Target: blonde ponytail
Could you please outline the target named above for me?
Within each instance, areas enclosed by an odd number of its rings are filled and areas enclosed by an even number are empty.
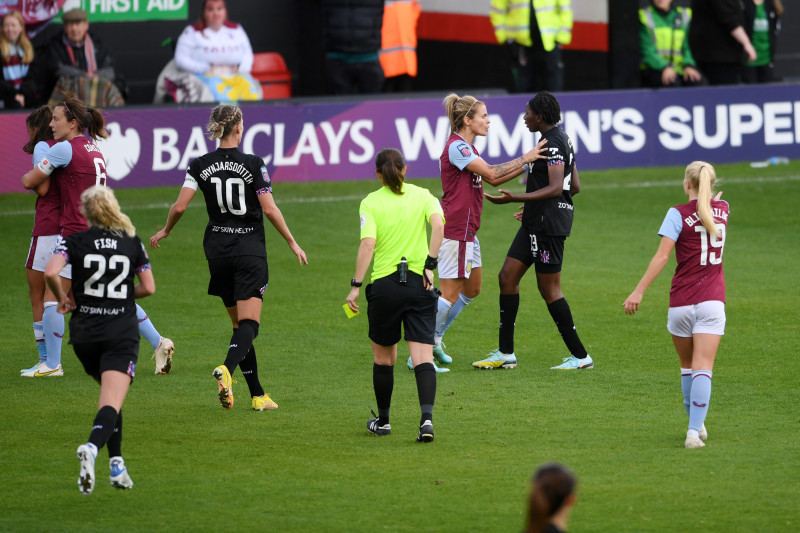
[[[689,181],[691,188],[698,192],[696,211],[703,225],[706,229],[709,235],[713,235],[717,237],[721,237],[721,230],[714,221],[711,206],[711,200],[713,193],[713,189],[716,179],[716,175],[713,166],[708,163],[701,161],[694,161],[687,166],[685,174],[685,181]]]
[[[474,96],[468,95],[461,97],[454,93],[449,93],[443,100],[443,104],[450,122],[452,132],[458,132],[464,125],[465,118],[473,118],[475,114],[476,108],[479,104],[484,104],[479,100],[477,100]]]

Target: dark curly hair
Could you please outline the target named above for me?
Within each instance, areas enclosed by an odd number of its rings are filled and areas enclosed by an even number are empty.
[[[561,110],[560,105],[556,98],[550,93],[546,91],[540,91],[527,104],[534,113],[541,115],[543,119],[547,124],[556,125],[561,121]]]

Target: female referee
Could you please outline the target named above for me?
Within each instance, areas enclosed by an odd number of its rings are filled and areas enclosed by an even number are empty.
[[[92,494],[95,482],[95,461],[99,449],[108,444],[110,463],[110,482],[115,488],[130,489],[133,485],[121,454],[122,430],[122,406],[133,379],[138,358],[139,338],[134,299],[152,295],[155,287],[148,256],[128,216],[122,213],[111,189],[104,186],[91,186],[80,196],[81,209],[91,228],[70,235],[60,242],[46,266],[45,277],[48,286],[57,299],[57,311],[62,314],[72,311],[70,322],[70,341],[87,374],[99,382],[101,386],[97,412],[88,441],[78,447],[77,454],[81,464],[78,485],[83,494]],[[69,296],[59,272],[68,264],[72,265],[74,303]],[[134,286],[134,274],[140,281]]]
[[[209,218],[203,242],[210,273],[208,293],[221,298],[233,324],[233,334],[225,361],[212,372],[218,383],[218,398],[223,408],[231,410],[234,400],[231,374],[239,365],[248,385],[253,410],[274,409],[278,406],[263,389],[259,379],[256,354],[253,342],[258,335],[264,290],[268,282],[268,270],[263,219],[264,214],[286,241],[301,265],[308,263],[305,252],[297,244],[273,198],[269,175],[261,157],[242,153],[239,149],[244,129],[241,108],[230,104],[220,104],[212,111],[207,128],[211,140],[220,139],[219,149],[196,159],[190,165],[177,200],[171,207],[165,227],[150,238],[152,248],[158,248],[160,240],[169,236],[199,188],[203,193]]]
[[[483,201],[482,179],[496,187],[516,177],[526,169],[528,164],[543,157],[545,139],[523,156],[512,161],[491,166],[482,159],[472,143],[477,136],[487,136],[490,122],[486,104],[469,95],[461,97],[451,92],[443,101],[451,126],[451,134],[440,157],[440,170],[443,190],[442,205],[447,223],[440,252],[439,274],[441,294],[438,300],[433,352],[435,360],[448,365],[453,359],[443,351],[442,338],[449,327],[466,306],[481,292],[482,266],[480,245],[476,234],[480,226]],[[409,358],[408,367],[413,368]]]
[[[421,416],[417,442],[431,442],[434,438],[432,417],[436,388],[436,373],[434,369],[432,349],[437,298],[433,288],[433,271],[437,265],[437,257],[443,236],[444,221],[441,207],[437,199],[427,190],[404,182],[406,167],[402,154],[396,149],[388,148],[380,151],[375,158],[376,174],[383,186],[366,197],[360,204],[361,240],[357,256],[355,273],[346,301],[352,311],[357,312],[360,289],[371,261],[375,257],[371,281],[365,291],[368,304],[369,335],[374,355],[373,383],[379,414],[367,422],[368,431],[377,435],[391,434],[389,414],[394,381],[393,373],[402,324],[415,372]],[[426,223],[433,227],[428,245]]]
[[[473,363],[474,367],[483,369],[514,368],[517,364],[514,348],[514,327],[519,304],[519,283],[531,265],[535,265],[538,289],[571,355],[553,369],[584,369],[593,367],[593,360],[587,353],[577,334],[569,306],[561,291],[561,271],[565,239],[570,234],[573,218],[573,196],[579,192],[580,187],[572,143],[567,135],[557,124],[561,119],[561,108],[555,97],[547,91],[541,91],[526,104],[524,120],[530,132],[541,132],[543,139],[547,141],[547,158],[535,161],[529,168],[526,193],[514,194],[500,189],[501,196],[484,195],[492,203],[524,202],[524,209],[520,218],[522,225],[510,247],[498,277],[500,286],[500,313],[499,346],[487,358]]]
[[[710,399],[713,362],[726,324],[725,305],[725,286],[722,262],[730,205],[720,199],[721,193],[712,199],[713,189],[716,179],[714,168],[706,162],[694,161],[687,166],[682,187],[690,202],[669,209],[658,233],[661,237],[660,245],[641,280],[623,304],[626,314],[634,314],[638,309],[645,291],[665,266],[674,247],[678,263],[671,284],[667,329],[671,334],[681,365],[681,383],[685,408],[689,417],[689,425],[685,441],[685,448],[702,448],[708,435],[704,425]]]

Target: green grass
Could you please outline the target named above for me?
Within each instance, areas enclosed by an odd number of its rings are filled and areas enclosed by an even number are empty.
[[[207,268],[201,245],[206,216],[199,197],[161,249],[150,252],[158,292],[141,302],[162,334],[175,340],[177,348],[172,375],[152,376],[151,348],[143,341],[138,375],[125,403],[124,455],[136,487],[117,493],[107,484],[106,451],[99,454],[96,492],[87,498],[77,491],[75,448],[88,437],[99,389],[82,371],[69,346],[64,349],[65,378],[24,380],[16,372],[35,360],[24,268],[34,198],[19,194],[0,195],[0,297],[2,434],[0,525],[2,531],[280,530],[284,531],[520,531],[530,473],[544,461],[561,460],[577,472],[580,493],[569,531],[796,531],[800,526],[800,417],[797,368],[800,165],[751,169],[745,165],[719,165],[720,187],[732,208],[725,254],[728,323],[715,366],[707,448],[683,450],[686,421],[681,398],[677,358],[665,327],[672,264],[652,285],[635,317],[624,316],[621,304],[640,278],[658,244],[657,230],[668,207],[683,202],[680,167],[582,173],[573,234],[567,241],[563,285],[581,337],[597,364],[591,372],[552,372],[566,351],[530,276],[523,280],[515,346],[520,366],[512,371],[474,371],[469,364],[497,346],[497,273],[517,227],[512,206],[485,205],[480,235],[484,261],[484,290],[451,328],[445,341],[455,360],[450,373],[439,377],[435,417],[437,441],[430,445],[415,444],[418,409],[413,374],[405,369],[406,347],[401,342],[393,403],[391,437],[375,438],[364,427],[374,402],[366,313],[347,321],[341,308],[356,261],[359,199],[376,188],[376,182],[276,184],[276,198],[311,265],[301,268],[278,234],[268,225],[270,277],[257,345],[262,381],[281,409],[260,413],[250,411],[244,380],[237,370],[236,403],[229,413],[218,408],[211,370],[225,358],[230,323],[220,301],[207,295]],[[162,225],[176,188],[117,191],[121,202],[145,240]],[[415,180],[440,195],[439,180]]]

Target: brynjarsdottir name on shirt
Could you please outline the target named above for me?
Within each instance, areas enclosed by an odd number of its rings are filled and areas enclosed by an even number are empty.
[[[218,226],[215,225],[211,227],[211,232],[234,234],[247,234],[253,232],[255,228],[253,227],[240,227]]]
[[[252,173],[245,168],[242,164],[231,161],[222,161],[213,163],[200,172],[200,176],[199,174],[200,179],[206,180],[216,173],[222,171],[229,171],[237,173],[243,178],[246,183],[252,183],[253,179]]]

